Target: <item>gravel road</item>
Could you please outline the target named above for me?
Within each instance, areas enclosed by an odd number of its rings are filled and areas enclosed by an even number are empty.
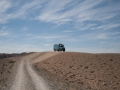
[[[13,83],[10,89],[11,90],[50,90],[50,89],[42,77],[36,73],[37,72],[33,69],[32,64],[33,63],[38,62],[45,59],[55,55],[58,53],[51,53],[47,52],[49,53],[36,53],[26,56],[25,56],[22,58],[21,59],[18,63],[19,63],[16,69],[17,69],[16,75],[14,79]]]

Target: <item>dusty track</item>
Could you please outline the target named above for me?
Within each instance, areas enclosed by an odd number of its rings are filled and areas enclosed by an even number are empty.
[[[10,89],[11,90],[50,90],[50,89],[47,85],[46,83],[41,76],[38,75],[34,69],[33,70],[32,63],[33,63],[46,59],[55,55],[59,53],[53,53],[49,52],[51,53],[47,52],[49,53],[36,53],[26,56],[23,57],[18,63],[19,63],[17,69],[16,67],[17,71],[16,76],[15,75],[14,81]]]

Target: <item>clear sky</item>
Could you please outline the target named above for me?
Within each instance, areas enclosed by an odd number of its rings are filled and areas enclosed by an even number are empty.
[[[57,43],[62,43],[66,46],[66,51],[80,52],[99,53],[120,53],[120,0],[0,0],[0,53],[13,53],[30,52],[35,51],[39,52],[44,51],[53,51],[53,45]]]

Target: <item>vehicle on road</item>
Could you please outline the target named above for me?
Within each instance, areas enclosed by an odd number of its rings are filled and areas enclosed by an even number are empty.
[[[61,51],[65,52],[65,48],[63,44],[59,43],[61,44],[54,44],[54,48],[53,46],[54,51]]]

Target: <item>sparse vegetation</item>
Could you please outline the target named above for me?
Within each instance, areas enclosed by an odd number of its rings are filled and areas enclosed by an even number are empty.
[[[10,59],[9,63],[15,63],[15,61],[11,60]]]
[[[110,59],[110,61],[113,61],[113,59]]]
[[[119,79],[115,76],[119,76],[120,63],[119,59],[119,55],[117,54],[96,54],[98,55],[94,54],[80,53],[63,53],[57,56],[53,57],[52,57],[41,62],[37,63],[37,68],[39,69],[40,73],[43,77],[47,77],[48,79],[58,83],[62,83],[63,81],[67,83],[63,85],[64,86],[68,87],[72,87],[70,86],[77,88],[74,90],[80,90],[79,88],[83,88],[81,90],[107,90],[105,89],[113,90],[117,90],[119,87]],[[69,88],[65,90],[70,90]],[[58,80],[58,81],[56,80],[57,78]],[[114,83],[111,83],[112,82]]]
[[[13,57],[20,55],[21,54],[12,54],[0,53],[0,58],[4,58]]]
[[[9,90],[5,88],[8,88],[10,86],[8,85],[10,78],[11,80],[13,69],[13,67],[16,61],[15,62],[15,58],[19,55],[17,54],[4,54],[6,53],[2,54],[4,53],[0,54],[0,90]]]

